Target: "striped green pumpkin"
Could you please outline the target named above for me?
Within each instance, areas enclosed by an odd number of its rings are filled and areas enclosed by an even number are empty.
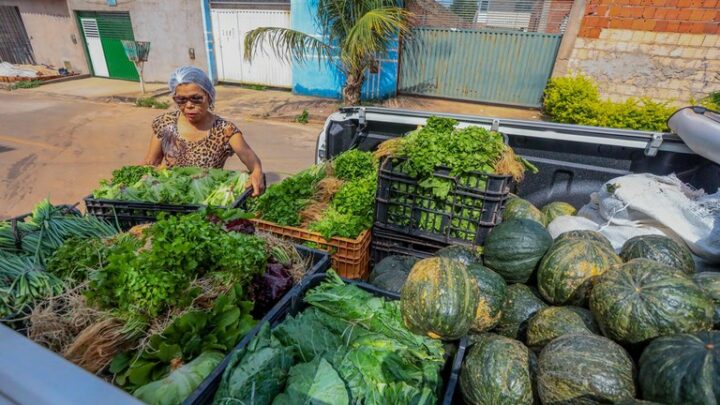
[[[608,247],[608,248],[613,249],[611,242],[601,233],[596,231],[588,230],[575,230],[571,231],[565,232],[559,235],[555,239],[555,243],[561,242],[561,241],[569,239],[578,239],[591,240],[602,243]]]
[[[720,331],[710,331],[691,334],[681,334],[658,338],[651,342],[644,350],[639,361],[639,385],[645,399],[667,404],[684,404],[691,405],[720,404]]]
[[[504,208],[502,217],[503,223],[515,219],[525,219],[532,220],[544,226],[547,224],[545,215],[529,201],[517,197],[513,197],[507,202]]]
[[[621,260],[612,249],[599,242],[579,239],[568,239],[554,244],[541,261],[537,278],[539,291],[545,300],[556,305],[571,305],[586,306],[589,293],[594,279],[611,269],[622,264]]]
[[[594,319],[591,312],[587,309],[573,306],[565,306],[563,307],[549,307],[539,310],[530,320],[528,324],[526,342],[529,347],[536,351],[540,350],[551,341],[562,335],[577,333],[582,333],[599,334],[600,332]]]
[[[509,283],[525,283],[530,279],[542,257],[552,244],[552,238],[548,231],[540,223],[526,219],[514,219],[500,224],[493,229],[486,239],[484,247],[484,264],[499,274]]]
[[[638,258],[644,258],[656,261],[671,267],[677,268],[688,274],[695,274],[695,264],[691,253],[687,246],[683,245],[668,237],[660,235],[640,235],[632,238],[626,241],[622,248],[620,255],[624,261],[628,261]]]
[[[678,270],[648,259],[633,259],[618,269],[605,273],[591,290],[590,307],[603,333],[614,340],[625,343],[638,343],[660,336],[708,330],[712,328],[714,311],[714,303],[693,281],[689,276]]]
[[[478,333],[487,331],[495,327],[501,318],[501,311],[506,299],[507,291],[507,285],[505,281],[501,276],[489,269],[481,265],[476,264],[468,267],[467,269],[471,277],[475,279],[478,285],[479,293],[478,305],[476,309],[474,322],[471,327],[471,331]]]
[[[519,341],[493,334],[485,334],[477,337],[476,342],[469,350],[463,363],[460,376],[460,387],[466,404],[475,405],[510,405],[533,404],[534,355]]]
[[[456,260],[444,258],[435,257],[419,261],[413,267],[401,291],[401,299],[400,304],[402,316],[406,326],[415,333],[428,336],[435,339],[454,340],[467,334],[474,320],[478,301],[478,286],[473,277],[469,275],[465,265]]]
[[[568,334],[555,339],[544,348],[539,356],[537,384],[539,397],[544,405],[614,403],[626,399],[635,398],[634,366],[631,358],[621,346],[607,338],[591,334]]]
[[[554,219],[560,216],[572,216],[576,214],[577,210],[571,205],[565,202],[557,201],[558,202],[553,202],[546,205],[540,210],[545,216],[546,220],[546,224],[550,224]]]
[[[716,329],[720,329],[720,272],[702,272],[694,275],[693,279],[700,288],[704,290],[709,297],[714,301],[715,308],[714,317],[714,324]]]
[[[539,297],[533,289],[523,284],[513,284],[508,286],[506,299],[501,311],[501,317],[496,327],[495,332],[507,337],[523,341],[525,341],[527,326],[528,322],[538,311],[547,306]]]

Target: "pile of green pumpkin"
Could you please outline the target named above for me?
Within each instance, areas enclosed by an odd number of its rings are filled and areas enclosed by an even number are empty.
[[[559,202],[539,210],[526,201],[515,199],[508,203],[503,222],[490,233],[482,247],[449,246],[426,260],[391,255],[375,266],[369,282],[401,294],[402,315],[407,327],[416,333],[444,340],[453,340],[468,335],[472,344],[465,356],[460,377],[461,398],[468,404],[603,404],[607,403],[720,404],[720,272],[696,273],[691,253],[685,245],[663,236],[640,236],[628,240],[618,256],[603,234],[592,231],[570,231],[553,239],[545,228],[550,216],[575,214],[571,205]]]

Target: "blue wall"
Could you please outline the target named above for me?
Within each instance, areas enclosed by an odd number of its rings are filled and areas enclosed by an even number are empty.
[[[297,94],[342,99],[342,89],[345,79],[344,74],[332,63],[326,60],[322,60],[318,64],[318,56],[314,55],[305,62],[293,63],[292,69],[293,79],[293,92]],[[362,92],[362,99],[381,99],[395,96],[397,91],[398,67],[397,41],[390,52],[379,60],[379,69],[377,74],[366,74]],[[314,22],[317,9],[317,0],[291,0],[291,21],[292,29],[314,35],[319,36],[319,30]]]

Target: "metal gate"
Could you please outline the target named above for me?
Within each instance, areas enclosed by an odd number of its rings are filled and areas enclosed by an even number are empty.
[[[94,76],[107,77],[135,81],[139,81],[138,73],[133,63],[127,58],[121,40],[135,40],[129,13],[125,12],[103,12],[79,11],[77,15],[79,24],[85,39],[85,47]]]
[[[261,52],[254,55],[251,63],[243,59],[245,35],[251,30],[260,27],[275,27],[290,28],[290,12],[286,10],[228,9],[212,9],[212,15],[213,37],[217,46],[216,53],[219,80],[263,85],[277,87],[292,87],[292,71],[291,64],[279,59],[271,52]]]
[[[0,61],[16,64],[35,64],[35,61],[31,44],[23,23],[18,7],[8,6],[0,6]]]
[[[414,0],[408,7],[419,16],[419,26],[413,30],[412,35],[403,45],[400,66],[399,93],[531,107],[539,107],[545,87],[553,68],[572,0],[482,0],[474,2],[454,0],[448,8],[438,0]]]

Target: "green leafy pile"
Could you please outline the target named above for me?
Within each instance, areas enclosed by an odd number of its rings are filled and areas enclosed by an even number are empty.
[[[253,306],[252,302],[242,301],[243,291],[240,286],[235,286],[227,293],[220,296],[214,301],[212,308],[205,310],[191,310],[174,319],[161,333],[151,336],[147,345],[141,350],[134,353],[121,353],[114,358],[109,371],[114,374],[114,382],[131,392],[145,385],[164,378],[174,369],[198,357],[204,352],[210,351],[229,352],[256,323],[250,314]]]
[[[112,181],[102,180],[99,188],[93,192],[94,198],[127,201],[143,201],[155,203],[174,204],[195,204],[217,206],[229,206],[245,191],[249,177],[247,173],[217,169],[207,169],[192,167],[181,167],[165,169],[158,169],[142,166],[128,166],[113,172]]]
[[[372,226],[374,215],[375,196],[377,185],[377,174],[378,162],[371,153],[354,150],[350,150],[338,156],[329,167],[318,165],[297,174],[269,187],[266,193],[250,202],[249,209],[258,214],[261,219],[285,226],[304,226],[311,231],[318,232],[325,238],[341,237],[353,239]],[[322,181],[334,179],[326,176],[328,172],[332,172],[335,180],[343,184],[332,196],[329,204],[325,201],[317,201],[319,188],[323,186]],[[304,222],[302,212],[307,208],[314,205],[322,207],[323,211],[319,219]]]
[[[214,404],[253,403],[272,403],[295,404],[320,403],[345,404],[355,403],[372,404],[434,404],[441,381],[440,371],[444,362],[444,349],[439,341],[416,335],[407,330],[403,324],[398,303],[374,296],[354,286],[344,284],[334,272],[330,272],[326,281],[306,294],[305,300],[311,307],[294,317],[289,316],[273,330],[266,323],[249,345],[234,354],[224,374],[214,400]]]
[[[163,216],[139,237],[128,234],[117,240],[107,254],[105,267],[89,273],[90,285],[85,295],[91,303],[105,309],[111,309],[127,316],[155,317],[172,307],[183,306],[196,295],[191,290],[191,282],[196,278],[215,273],[226,283],[244,286],[256,275],[263,273],[267,262],[264,241],[252,235],[225,231],[220,225],[207,221],[207,214],[203,211],[183,216]]]
[[[648,98],[629,98],[623,102],[615,102],[601,98],[597,85],[591,78],[580,74],[570,76],[554,78],[549,81],[544,97],[544,111],[554,122],[604,127],[653,131],[667,131],[667,120],[675,110],[667,103],[655,102]]]
[[[271,185],[262,195],[252,200],[249,207],[251,211],[257,212],[261,213],[261,218],[265,220],[285,226],[297,226],[301,224],[300,212],[310,201],[314,193],[316,184],[325,177],[325,171],[323,166],[314,166],[295,175],[287,178],[279,183]]]
[[[111,236],[118,232],[114,227],[93,217],[80,215],[61,206],[54,206],[47,200],[43,200],[33,209],[32,214],[23,221],[14,222],[10,221],[0,222],[0,318],[5,318],[16,314],[31,306],[38,301],[61,293],[66,288],[66,282],[63,277],[58,277],[51,272],[45,271],[47,263],[55,252],[68,240],[74,239],[81,240]]]

